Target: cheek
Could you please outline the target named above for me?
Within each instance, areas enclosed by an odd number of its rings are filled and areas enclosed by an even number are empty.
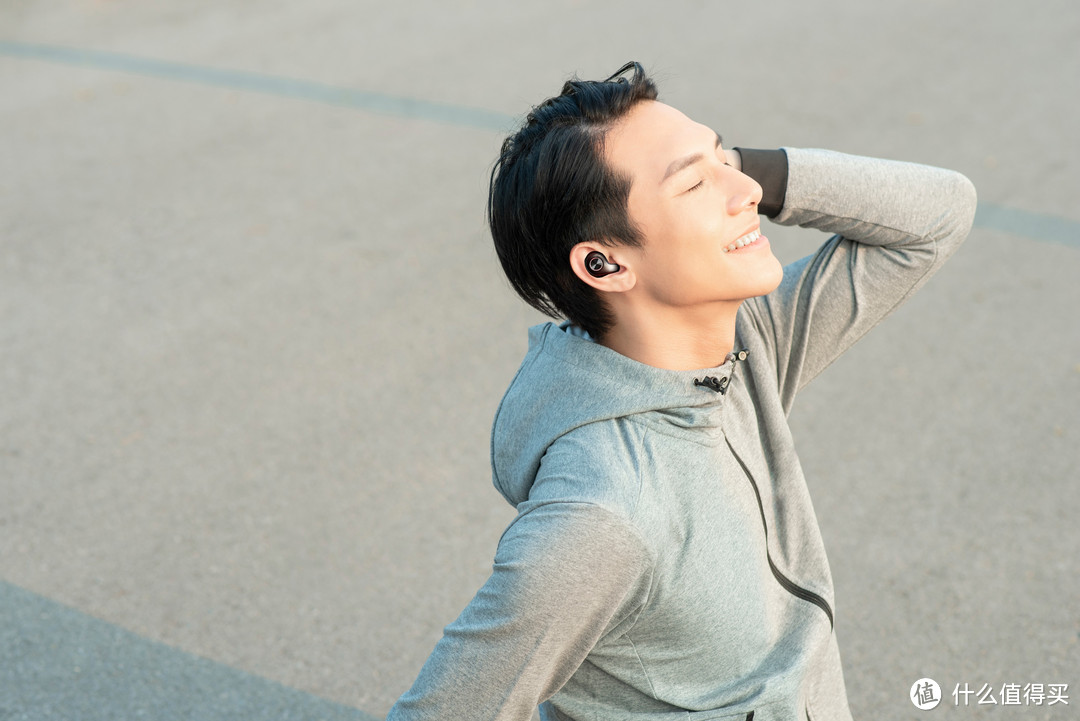
[[[731,231],[717,214],[706,214],[687,207],[684,212],[669,211],[664,213],[657,213],[650,218],[646,228],[646,243],[651,239],[655,241],[653,245],[673,259],[678,258],[701,259],[721,253],[724,245],[725,232]]]

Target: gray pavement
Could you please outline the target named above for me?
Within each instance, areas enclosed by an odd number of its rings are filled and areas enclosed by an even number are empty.
[[[379,718],[410,684],[438,637],[485,579],[499,535],[513,513],[491,486],[487,445],[491,416],[524,351],[527,326],[542,319],[514,298],[502,278],[482,221],[487,178],[505,127],[574,73],[598,78],[633,57],[659,77],[663,99],[719,129],[728,144],[812,146],[937,164],[966,172],[981,193],[977,226],[965,247],[917,296],[808,387],[791,418],[829,551],[837,588],[837,625],[852,708],[857,718],[918,719],[907,693],[916,678],[935,677],[947,695],[937,715],[950,718],[1070,719],[1080,707],[1080,538],[1075,509],[1080,461],[1080,167],[1075,158],[1080,7],[1069,2],[737,3],[552,2],[286,3],[190,2],[170,5],[83,0],[0,4],[0,718]],[[965,684],[1069,684],[1069,705],[954,706],[951,690]],[[773,227],[767,232],[784,261],[809,252],[823,236]]]
[[[3,692],[0,719],[76,718],[82,721],[113,721],[118,718],[225,720],[234,719],[361,721],[371,719],[360,712],[137,636],[117,627],[0,581],[0,688]]]

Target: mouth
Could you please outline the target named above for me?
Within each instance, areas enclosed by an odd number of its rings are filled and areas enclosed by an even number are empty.
[[[762,235],[759,229],[755,229],[739,238],[735,241],[722,249],[726,253],[735,252],[746,248],[763,246],[768,243],[768,239]]]

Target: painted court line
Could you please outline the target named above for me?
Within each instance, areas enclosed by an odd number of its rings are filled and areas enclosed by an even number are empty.
[[[345,107],[380,114],[505,133],[514,127],[518,119],[510,115],[480,108],[432,102],[420,99],[342,87],[311,81],[256,73],[200,66],[103,51],[0,40],[0,55],[101,70],[129,73],[151,77],[252,92]],[[975,226],[1004,232],[1040,241],[1080,248],[1080,222],[1064,218],[981,202],[976,215]]]
[[[479,108],[433,102],[414,98],[360,90],[316,82],[245,71],[230,70],[165,61],[111,52],[46,45],[21,43],[0,40],[0,55],[102,70],[114,71],[230,89],[247,91],[357,109],[379,114],[426,120],[484,130],[508,131],[516,120],[513,116]]]
[[[1056,243],[1080,249],[1080,222],[1074,221],[1064,218],[988,203],[979,202],[974,226],[1004,232],[1041,241]]]

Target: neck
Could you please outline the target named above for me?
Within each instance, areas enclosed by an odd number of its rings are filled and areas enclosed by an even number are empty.
[[[722,364],[734,347],[735,319],[742,300],[720,302],[688,311],[684,308],[667,308],[646,314],[616,313],[617,321],[599,342],[603,345],[634,360],[654,367],[672,370],[691,370],[714,367]]]

